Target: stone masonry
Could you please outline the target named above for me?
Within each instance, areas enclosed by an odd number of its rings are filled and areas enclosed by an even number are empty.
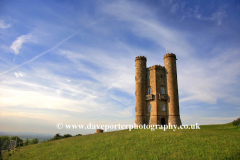
[[[146,124],[153,125],[169,124],[174,125],[181,125],[181,121],[179,113],[179,106],[178,87],[177,80],[176,55],[172,53],[170,55],[169,53],[164,55],[164,66],[159,65],[155,65],[148,68],[146,66],[147,59],[143,56],[139,56],[135,58],[135,83],[136,91],[135,89],[136,107],[135,109],[136,113],[135,120],[135,124],[140,125]]]

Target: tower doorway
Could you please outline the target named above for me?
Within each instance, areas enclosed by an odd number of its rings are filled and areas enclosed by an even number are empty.
[[[165,125],[166,123],[165,122],[165,118],[162,118],[161,121],[161,125]]]

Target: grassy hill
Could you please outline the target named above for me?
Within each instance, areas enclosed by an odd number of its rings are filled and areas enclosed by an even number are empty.
[[[72,159],[214,159],[212,160],[221,159],[240,159],[240,127],[236,127],[231,124],[225,124],[223,125],[212,125],[200,126],[201,130],[175,130],[177,131],[169,130],[165,131],[161,130],[149,131],[151,130],[134,130],[130,131],[126,130],[122,131],[109,132],[83,136],[72,137],[38,144],[24,147],[18,149],[8,158],[3,159]]]

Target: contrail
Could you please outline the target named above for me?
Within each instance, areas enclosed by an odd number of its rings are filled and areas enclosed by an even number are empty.
[[[58,47],[63,43],[74,36],[79,33],[79,31],[69,36],[61,41],[53,47],[50,49],[46,51],[45,51],[29,60],[25,62],[10,69],[1,73],[0,74],[1,75],[2,75],[8,72],[18,68],[30,62],[31,62],[47,53],[54,50]]]
[[[83,29],[79,31],[78,31],[64,39],[57,44],[55,46],[48,50],[43,52],[40,54],[25,62],[10,69],[1,73],[0,74],[1,75],[2,75],[8,72],[18,68],[30,62],[31,62],[47,53],[56,49],[57,48],[63,43],[77,34],[81,31],[85,30]],[[96,21],[84,26],[84,28],[93,26],[95,24],[101,21],[103,21],[103,19],[99,19],[101,20]]]

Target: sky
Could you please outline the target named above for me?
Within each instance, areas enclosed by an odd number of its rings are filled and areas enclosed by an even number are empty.
[[[240,2],[236,0],[198,0],[194,1],[174,0],[92,0],[86,1],[78,0],[0,0],[0,130],[21,132],[86,134],[95,132],[95,130],[65,129],[56,129],[56,123],[69,124],[133,124],[135,117],[135,56],[147,56],[147,67],[158,64],[163,65],[163,57],[166,52],[175,53],[177,57],[177,67],[180,109],[180,116],[183,124],[221,124],[228,123],[240,116],[240,81]]]

